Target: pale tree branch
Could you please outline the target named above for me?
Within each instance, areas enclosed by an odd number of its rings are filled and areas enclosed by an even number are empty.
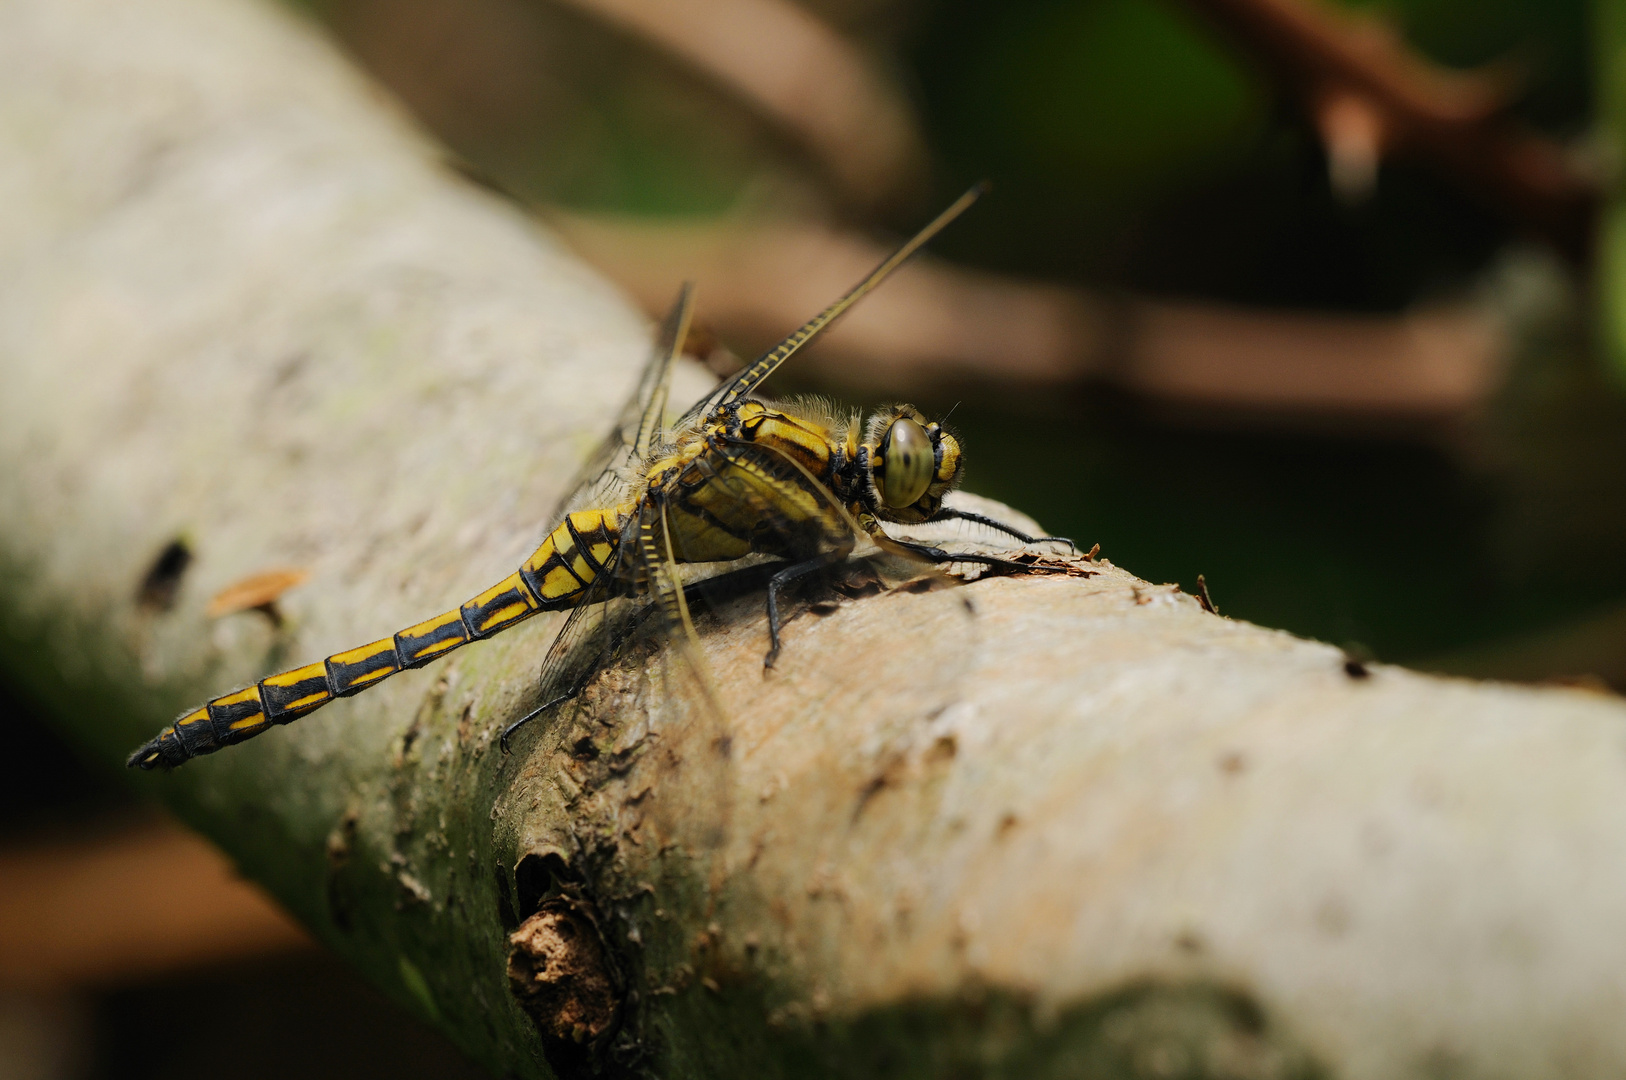
[[[765,676],[761,590],[749,590],[700,617],[704,659],[725,716],[710,713],[671,656],[640,645],[503,757],[495,734],[535,702],[535,667],[557,624],[543,619],[229,751],[137,782],[213,839],[333,950],[501,1074],[796,1075],[1206,1076],[1612,1074],[1626,1066],[1626,943],[1617,926],[1626,873],[1626,708],[1603,695],[1480,685],[1349,663],[1336,649],[1207,614],[1192,598],[1103,563],[1056,556],[1026,572],[950,588],[837,591],[798,605],[777,670]],[[6,664],[86,751],[111,766],[181,707],[275,669],[373,639],[467,598],[517,565],[547,523],[539,521],[634,379],[646,328],[627,303],[513,208],[462,184],[308,26],[249,0],[12,0],[0,12],[0,614]],[[311,574],[278,598],[281,627],[252,609],[208,620],[208,600],[226,585],[279,567]],[[153,588],[154,561],[178,541],[194,554],[168,588]],[[217,1002],[210,1023],[256,1023]],[[1401,550],[1372,554],[1376,576]],[[692,367],[680,395],[707,385]]]

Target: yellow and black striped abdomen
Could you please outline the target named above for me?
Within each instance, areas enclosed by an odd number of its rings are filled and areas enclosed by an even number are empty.
[[[522,566],[519,572],[544,611],[573,607],[604,568],[609,566],[618,548],[624,515],[633,509],[629,506],[618,510],[602,509],[583,510],[568,514]]]
[[[569,514],[515,573],[460,606],[374,642],[295,669],[269,676],[249,687],[212,700],[178,719],[132,755],[128,764],[146,769],[176,764],[251,738],[272,726],[289,723],[338,698],[353,695],[404,669],[421,666],[469,642],[492,636],[542,611],[573,607],[583,599],[589,586],[611,561],[619,545],[619,513],[614,510],[587,510]]]

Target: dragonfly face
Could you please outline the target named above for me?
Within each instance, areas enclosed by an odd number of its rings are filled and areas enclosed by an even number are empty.
[[[965,469],[959,441],[936,422],[928,422],[918,410],[908,405],[895,405],[871,418],[867,427],[867,436],[854,461],[859,491],[869,511],[882,520],[911,525],[926,521],[941,511],[944,496],[958,485]]]
[[[846,558],[862,534],[884,550],[931,562],[1006,563],[993,556],[958,554],[888,536],[878,522],[916,523],[957,518],[978,522],[1029,543],[1035,539],[993,520],[945,509],[942,497],[959,482],[964,465],[958,440],[908,405],[891,406],[870,419],[860,440],[857,418],[838,419],[809,403],[776,405],[752,396],[773,371],[874,287],[977,197],[966,194],[843,297],[694,406],[674,426],[663,425],[671,372],[688,330],[693,294],[686,285],[663,328],[638,388],[558,511],[546,539],[513,575],[458,607],[367,645],[267,678],[187,712],[130,756],[132,767],[174,766],[261,733],[547,611],[570,612],[542,664],[543,705],[503,732],[503,746],[513,729],[581,691],[596,664],[569,677],[577,647],[596,639],[601,663],[620,642],[607,609],[643,599],[708,694],[678,563],[726,562],[756,553],[786,560],[768,584],[769,667],[780,650],[780,592],[795,579]]]

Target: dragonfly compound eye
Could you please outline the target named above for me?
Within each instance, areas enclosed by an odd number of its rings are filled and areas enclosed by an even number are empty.
[[[883,501],[888,507],[901,508],[912,505],[924,495],[931,481],[934,470],[934,451],[930,438],[920,424],[907,417],[900,417],[890,426],[883,448],[882,469],[885,477],[880,485]]]

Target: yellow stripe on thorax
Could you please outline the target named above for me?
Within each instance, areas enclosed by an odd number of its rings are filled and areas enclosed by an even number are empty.
[[[757,445],[766,446],[795,459],[817,478],[828,484],[830,480],[831,462],[831,434],[821,426],[780,413],[765,410],[764,415],[756,422],[745,427],[746,432]]]

